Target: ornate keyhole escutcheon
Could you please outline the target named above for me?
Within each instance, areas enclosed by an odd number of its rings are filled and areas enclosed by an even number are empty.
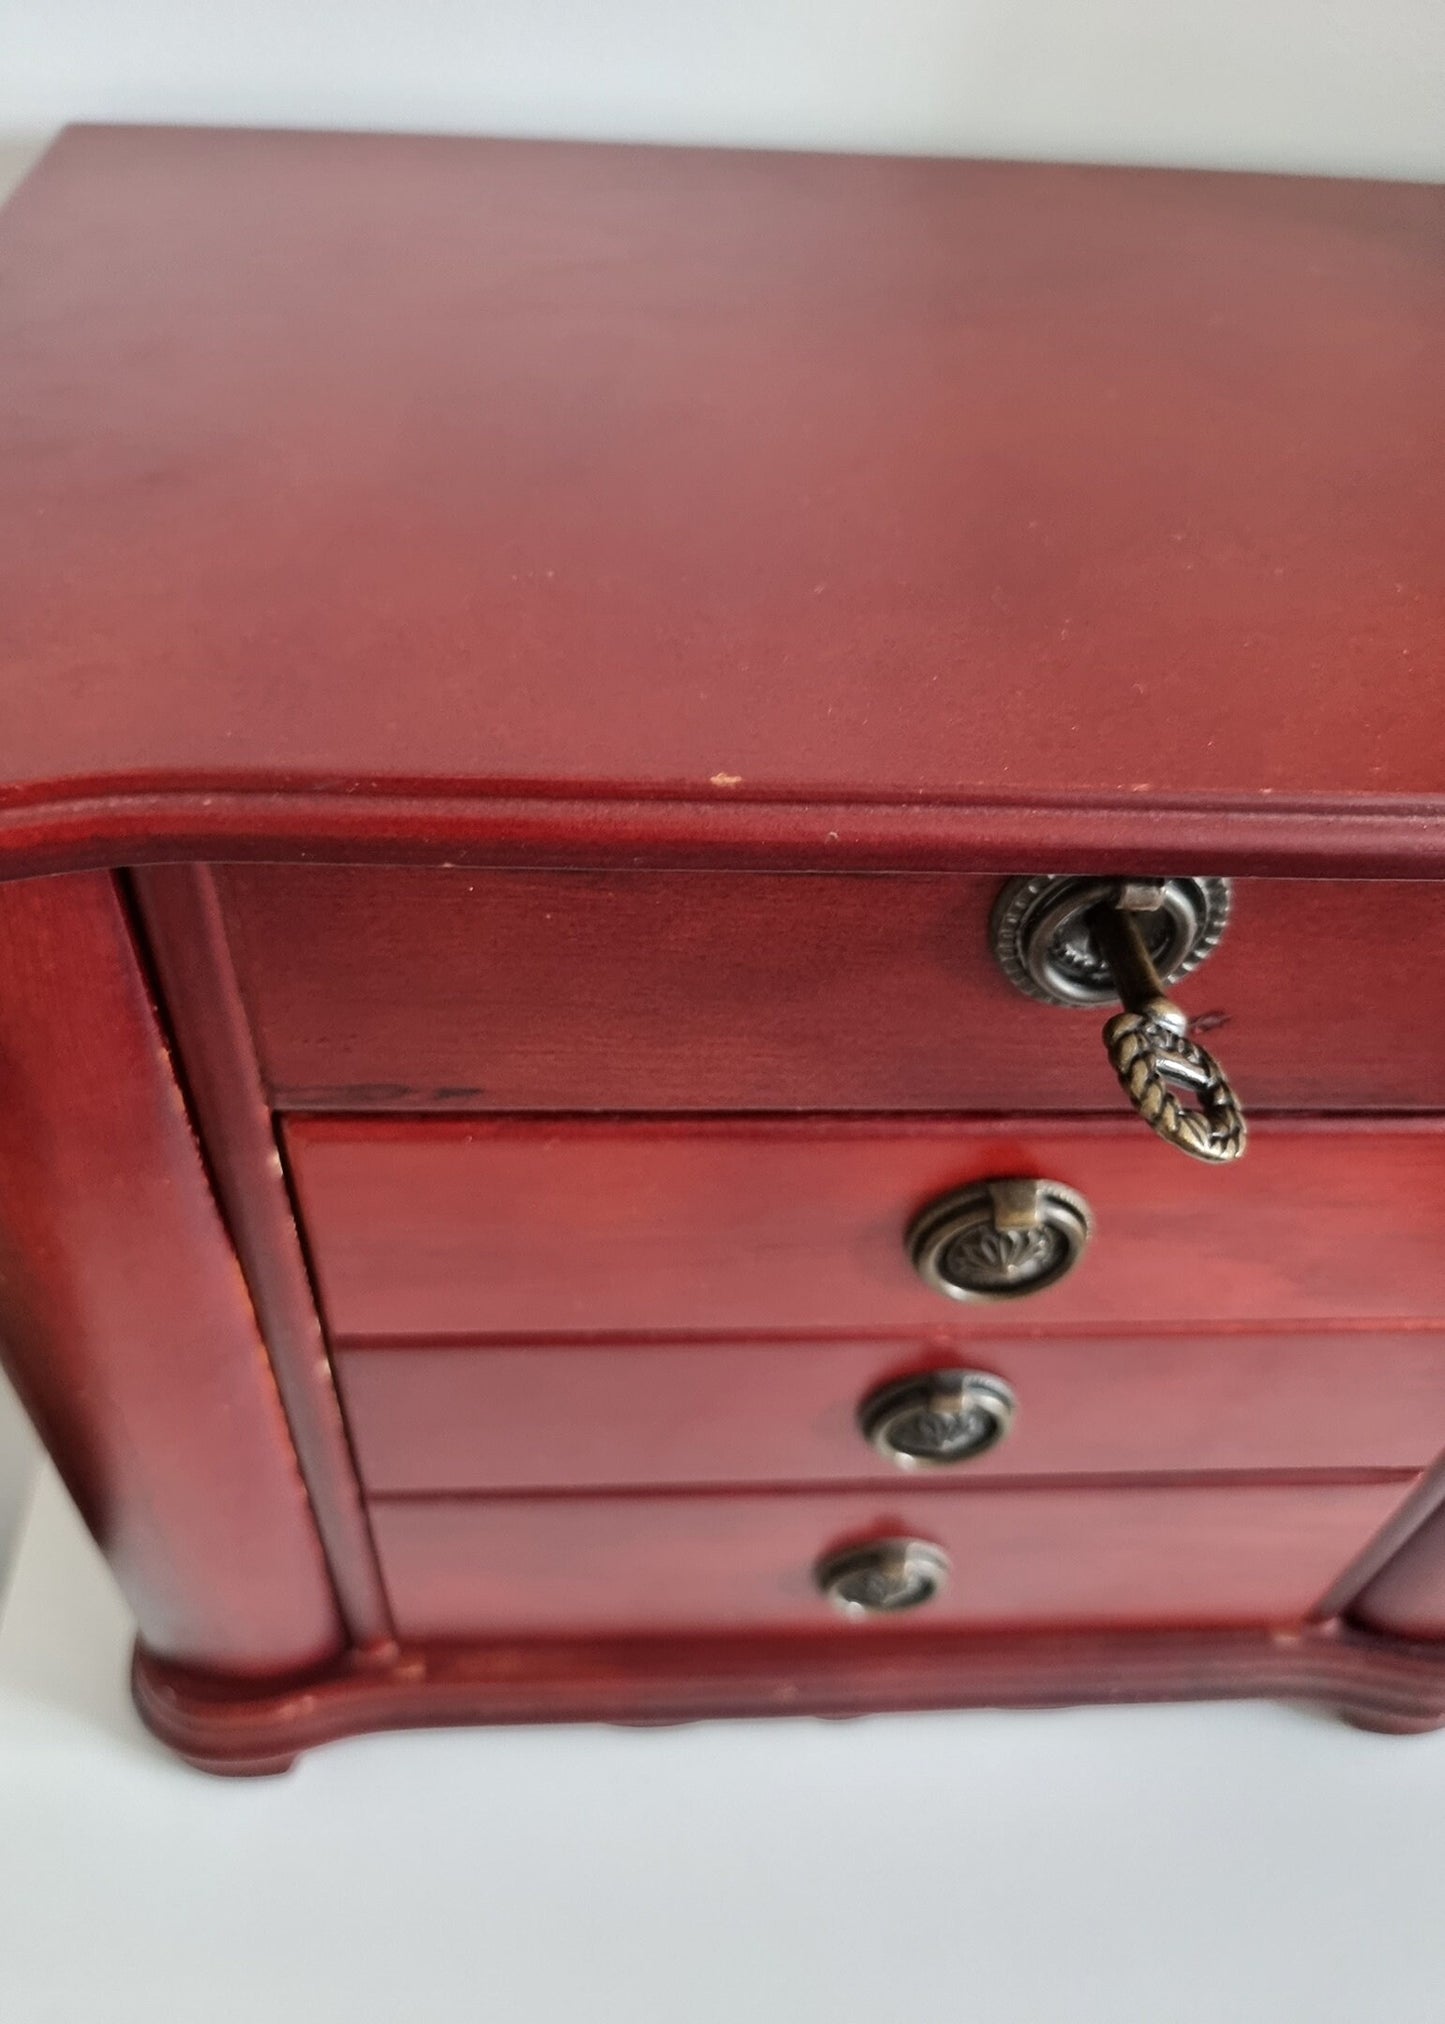
[[[1169,987],[1206,961],[1225,931],[1232,899],[1229,881],[1217,878],[1117,879],[1040,875],[1008,881],[997,898],[991,920],[992,945],[1001,969],[1020,992],[1046,1003],[1077,1008],[1118,1002],[1124,1009],[1104,1026],[1105,1051],[1130,1102],[1155,1134],[1193,1158],[1217,1164],[1234,1161],[1246,1150],[1247,1126],[1241,1106],[1219,1061],[1188,1035],[1188,1015],[1167,995]]]

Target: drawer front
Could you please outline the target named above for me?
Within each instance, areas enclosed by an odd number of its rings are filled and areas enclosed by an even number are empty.
[[[949,1477],[1422,1468],[1445,1441],[1445,1333],[1419,1332],[1116,1339],[1085,1336],[904,1345],[871,1342],[572,1344],[369,1347],[340,1353],[339,1377],[360,1472],[371,1491],[397,1493],[898,1480],[898,1465],[860,1431],[859,1408],[884,1385],[912,1374],[964,1367],[999,1376],[1018,1400],[1013,1424],[1002,1444],[952,1466]]]
[[[332,1337],[343,1340],[591,1333],[958,1329],[974,1335],[986,1313],[990,1330],[1117,1326],[1211,1329],[1220,1324],[1445,1318],[1445,1126],[1260,1125],[1246,1160],[1226,1169],[1207,1167],[1160,1146],[1134,1121],[1036,1125],[929,1121],[415,1120],[293,1118],[285,1133]],[[908,1261],[904,1234],[919,1208],[963,1184],[998,1175],[1040,1175],[1083,1192],[1097,1219],[1094,1239],[1072,1275],[1027,1299],[964,1307],[925,1284]]]
[[[1309,1488],[1268,1484],[1227,1487],[934,1491],[666,1497],[383,1501],[372,1504],[372,1524],[398,1629],[407,1638],[851,1629],[864,1636],[953,1627],[1285,1625],[1301,1621],[1403,1498],[1405,1484],[1372,1482]],[[850,1544],[910,1536],[943,1547],[953,1566],[937,1599],[915,1610],[847,1625],[814,1583],[818,1559]]]
[[[1006,983],[992,956],[987,922],[1001,880],[961,876],[836,876],[690,872],[534,873],[255,866],[217,872],[239,975],[271,1092],[280,1107],[538,1110],[1114,1110],[1120,1100],[1100,1045],[1101,1014],[1035,1004]],[[1445,1108],[1445,1053],[1435,1042],[1445,991],[1445,895],[1431,883],[1236,881],[1233,914],[1222,944],[1179,995],[1207,1025],[1247,1106],[1305,1111]]]

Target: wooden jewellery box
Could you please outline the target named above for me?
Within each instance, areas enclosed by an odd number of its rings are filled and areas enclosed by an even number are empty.
[[[0,1326],[7,1366],[138,1618],[135,1695],[153,1730],[209,1770],[266,1772],[328,1737],[399,1724],[821,1712],[1201,1696],[1305,1697],[1401,1732],[1445,1716],[1445,189],[1240,175],[278,133],[87,129],[65,134],[0,219]]]

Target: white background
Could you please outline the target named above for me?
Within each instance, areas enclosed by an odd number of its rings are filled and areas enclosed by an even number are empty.
[[[1287,167],[1418,177],[1445,173],[1445,10],[1437,0],[695,0],[191,0],[0,0],[0,133],[38,131],[75,117],[434,127],[460,130]]]
[[[139,1733],[123,1693],[129,1626],[97,1558],[47,1474],[0,1628],[0,2015],[9,2024],[1440,2024],[1445,1986],[1445,1736],[1387,1740],[1284,1707],[1234,1706],[947,1714],[841,1723],[787,1720],[662,1730],[508,1730],[360,1739],[318,1752],[287,1778],[223,1784],[170,1763]]]
[[[102,1569],[46,1476],[0,1635],[0,2013],[9,2024],[491,2018],[514,2024],[872,2024],[914,2016],[1062,2024],[1436,2024],[1445,2001],[1445,1737],[1394,1744],[1269,1708],[1194,1708],[716,1728],[658,1734],[526,1732],[369,1740],[322,1753],[292,1779],[236,1789],[181,1772],[138,1736],[123,1694],[127,1624]],[[341,125],[1161,162],[1437,178],[1445,176],[1445,7],[1435,0],[661,0],[0,0],[0,182],[30,143],[72,118]],[[0,1550],[23,1473],[14,1415],[0,1396]]]

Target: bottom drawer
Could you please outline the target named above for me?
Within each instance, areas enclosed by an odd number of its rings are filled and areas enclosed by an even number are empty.
[[[1312,1484],[1254,1482],[1229,1486],[908,1490],[897,1492],[380,1500],[371,1505],[372,1523],[399,1632],[410,1639],[476,1639],[531,1635],[628,1635],[654,1632],[837,1629],[843,1620],[816,1585],[815,1568],[830,1553],[872,1540],[909,1537],[941,1547],[951,1565],[941,1591],[923,1607],[863,1621],[862,1630],[931,1627],[1284,1625],[1302,1620],[1398,1505],[1415,1478]]]

